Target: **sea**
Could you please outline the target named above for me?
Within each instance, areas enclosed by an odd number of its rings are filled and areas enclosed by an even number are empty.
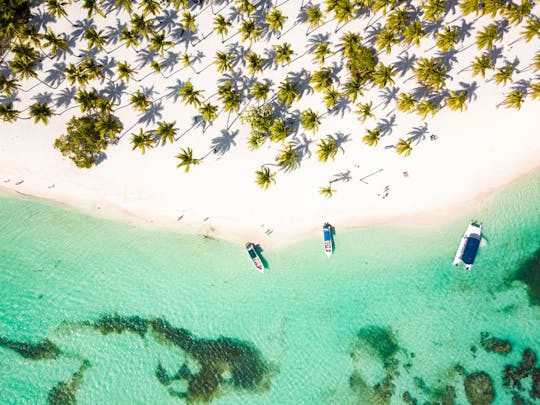
[[[328,259],[324,253],[321,233],[283,248],[260,250],[267,267],[264,275],[255,271],[243,246],[198,235],[172,232],[94,217],[64,206],[27,197],[0,196],[0,404],[173,404],[196,403],[235,404],[538,404],[539,369],[534,356],[540,353],[540,172],[514,182],[488,198],[479,200],[446,222],[429,225],[381,225],[362,228],[334,229],[335,253]],[[483,223],[483,241],[471,272],[452,265],[456,249],[470,218]]]

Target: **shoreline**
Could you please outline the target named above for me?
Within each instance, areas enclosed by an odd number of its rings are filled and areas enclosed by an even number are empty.
[[[223,223],[210,221],[197,223],[161,218],[154,213],[134,212],[110,201],[97,199],[67,198],[55,198],[37,190],[20,190],[1,184],[0,189],[0,196],[27,198],[54,204],[98,219],[121,222],[134,226],[179,233],[191,236],[209,237],[234,244],[249,241],[261,244],[266,248],[279,249],[319,235],[324,220],[301,228],[278,230],[279,239],[266,235],[254,227],[250,229],[229,227]],[[392,226],[427,227],[444,225],[475,209],[477,205],[486,203],[510,186],[529,177],[540,176],[540,164],[527,170],[522,174],[504,183],[481,192],[470,199],[461,201],[455,201],[448,205],[424,211],[412,212],[403,215],[393,214],[368,219],[355,217],[337,219],[331,224],[340,230],[351,230],[386,225]],[[24,180],[18,187],[28,182]]]

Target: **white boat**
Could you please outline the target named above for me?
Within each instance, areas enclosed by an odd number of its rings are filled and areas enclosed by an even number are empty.
[[[332,227],[329,223],[325,223],[323,226],[323,235],[324,249],[327,256],[330,257],[332,254],[333,249],[332,236]]]
[[[252,261],[256,268],[258,272],[264,273],[264,266],[260,257],[255,248],[254,244],[250,242],[249,242],[245,244],[246,249]]]
[[[475,223],[471,221],[468,226],[461,240],[455,256],[453,264],[457,266],[462,263],[464,264],[466,270],[470,270],[475,260],[481,240],[481,225]]]

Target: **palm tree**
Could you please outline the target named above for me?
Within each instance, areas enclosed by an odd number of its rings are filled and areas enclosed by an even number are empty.
[[[540,71],[540,52],[538,52],[534,57],[532,63],[532,67],[534,72]]]
[[[231,81],[227,80],[224,84],[218,87],[218,96],[220,100],[223,103],[225,112],[238,111],[241,100],[241,94],[235,89],[233,89]]]
[[[175,126],[177,121],[168,122],[160,122],[156,130],[155,131],[155,135],[161,139],[162,144],[165,144],[167,142],[174,143],[176,135],[178,130]]]
[[[441,31],[438,31],[436,35],[436,46],[443,52],[447,52],[451,50],[458,42],[460,38],[459,27],[456,26],[452,27],[448,26],[444,26]]]
[[[322,139],[317,145],[318,146],[317,153],[319,161],[326,162],[330,158],[335,161],[335,156],[339,149],[334,138],[328,136],[326,140]]]
[[[425,11],[423,16],[426,20],[431,21],[438,21],[444,16],[446,8],[445,9],[446,4],[446,0],[428,0],[421,8]]]
[[[306,33],[306,37],[312,31],[319,27],[323,22],[324,18],[324,14],[321,10],[319,5],[311,5],[305,8],[306,17],[306,21],[308,24],[308,29]]]
[[[45,2],[45,6],[52,17],[57,18],[65,17],[67,20],[67,13],[64,7],[68,4],[67,3],[61,0],[48,0]],[[68,20],[67,21],[71,23],[68,18]]]
[[[381,135],[381,127],[377,127],[373,129],[366,129],[366,134],[367,135],[363,136],[362,140],[366,145],[371,146],[375,146],[377,145]]]
[[[433,58],[429,58],[421,57],[416,63],[413,71],[416,75],[419,81],[429,88],[437,91],[444,85],[446,81],[446,77],[447,67],[441,63],[442,62]]]
[[[404,27],[403,32],[403,36],[405,43],[409,44],[413,44],[419,48],[421,40],[425,35],[424,29],[421,21],[416,19],[409,24]]]
[[[523,91],[512,91],[507,94],[503,103],[504,104],[506,108],[514,108],[518,110],[520,110],[521,106],[525,99],[526,93]]]
[[[313,55],[313,60],[319,64],[324,64],[326,60],[326,57],[333,54],[333,53],[330,48],[330,43],[327,41],[321,41],[314,45],[311,50],[314,56]]]
[[[377,64],[372,74],[372,79],[374,84],[379,86],[379,88],[384,88],[389,84],[393,85],[394,83],[393,77],[397,74],[395,70],[392,66],[387,66],[382,63]]]
[[[11,103],[4,104],[0,104],[0,117],[3,121],[8,122],[15,122],[19,116],[19,111],[14,109],[13,107],[13,103],[9,102]]]
[[[268,189],[270,185],[275,184],[276,182],[275,178],[276,174],[275,172],[271,172],[269,168],[265,166],[262,166],[260,170],[255,171],[256,177],[255,182],[264,190]]]
[[[160,12],[162,7],[160,3],[154,0],[141,0],[139,5],[139,9],[142,9],[142,14],[145,16],[151,15],[154,16],[158,15]]]
[[[87,50],[89,50],[95,47],[102,52],[104,50],[104,46],[108,43],[108,37],[104,34],[104,30],[96,31],[93,27],[86,30],[84,37],[88,42]]]
[[[132,0],[115,0],[114,7],[118,9],[122,9],[122,8],[129,14],[131,14],[132,10],[133,3]]]
[[[387,16],[386,21],[386,27],[402,35],[404,29],[408,24],[410,20],[409,11],[406,7],[399,7],[401,8],[396,8]]]
[[[282,142],[289,136],[292,131],[287,125],[286,121],[280,118],[276,118],[270,127],[269,132],[270,130],[270,139],[274,142]]]
[[[337,25],[334,32],[338,32],[344,26],[355,17],[355,11],[356,13],[355,5],[349,0],[341,0],[336,2],[334,10],[335,18],[338,24]]]
[[[105,18],[105,15],[98,5],[98,0],[83,0],[82,8],[87,10],[87,18],[89,19],[95,14],[97,14]]]
[[[530,85],[530,94],[533,100],[538,99],[540,99],[540,82],[535,82]]]
[[[333,108],[334,108],[342,94],[339,91],[332,87],[331,87],[325,91],[323,99],[325,103],[325,105],[329,110]]]
[[[362,122],[364,122],[368,118],[375,118],[375,116],[372,111],[372,103],[371,101],[367,103],[358,103],[357,106],[358,109],[354,112],[359,115]]]
[[[485,0],[484,2],[483,13],[487,14],[494,18],[498,12],[502,10],[504,6],[501,0]]]
[[[474,12],[477,17],[483,10],[484,3],[480,0],[462,0],[459,5],[460,8],[464,16],[466,16]]]
[[[238,4],[237,8],[237,12],[243,15],[247,15],[248,16],[252,14],[256,9],[255,5],[254,5],[248,0],[235,0]]]
[[[320,194],[327,198],[331,198],[336,191],[336,190],[331,187],[331,185],[330,185],[326,187],[323,187],[319,190]]]
[[[457,111],[457,110],[462,111],[467,108],[466,102],[468,95],[466,89],[461,91],[450,91],[450,96],[446,97],[445,101],[447,106],[452,110]]]
[[[92,112],[97,108],[97,104],[99,96],[96,90],[92,89],[89,91],[83,89],[79,90],[74,98],[79,105],[82,113],[88,112]]]
[[[201,106],[201,100],[200,100],[202,96],[203,90],[195,90],[192,83],[188,80],[178,91],[178,93],[182,98],[185,105],[193,105],[197,107]]]
[[[514,25],[521,23],[522,20],[529,15],[532,10],[534,6],[534,2],[527,0],[522,0],[520,5],[512,3],[508,3],[504,9],[503,8],[503,13],[510,23]]]
[[[125,28],[121,31],[119,40],[124,43],[126,48],[129,48],[130,46],[134,48],[138,47],[139,43],[139,35],[134,31],[127,28]]]
[[[18,76],[22,79],[37,78],[36,67],[37,69],[37,64],[36,60],[30,60],[16,56],[13,60],[9,62],[9,67],[12,72],[17,76]]]
[[[399,38],[395,31],[385,28],[384,27],[376,36],[375,42],[376,46],[379,51],[384,50],[388,54],[390,53],[393,45],[399,43]]]
[[[213,23],[215,32],[220,35],[221,35],[222,39],[222,44],[224,41],[224,36],[227,35],[232,24],[231,22],[226,20],[226,19],[223,15],[219,14],[214,18],[214,19]]]
[[[364,89],[364,85],[363,81],[357,78],[354,78],[344,83],[344,89],[343,93],[348,99],[354,103],[357,100],[358,96],[362,96]]]
[[[280,167],[286,171],[290,171],[296,169],[299,165],[299,155],[293,147],[291,143],[288,143],[280,152],[275,159],[277,163]]]
[[[331,75],[332,72],[330,68],[326,67],[314,72],[311,76],[310,81],[316,91],[326,91],[332,86],[333,82]]]
[[[59,52],[59,51],[64,52],[68,49],[68,43],[65,39],[58,36],[49,28],[47,32],[42,35],[43,43],[44,48],[51,48],[51,57],[55,57]]]
[[[88,82],[89,78],[88,74],[81,66],[77,66],[73,64],[69,64],[65,69],[66,77],[71,86],[77,83],[80,87],[84,87]]]
[[[40,101],[36,101],[35,103],[30,106],[29,111],[30,116],[34,118],[34,123],[41,121],[47,126],[49,119],[53,114],[53,110],[49,107],[47,103],[41,103]]]
[[[196,31],[196,27],[195,22],[196,24],[195,16],[193,16],[190,12],[186,11],[185,10],[182,14],[181,19],[182,28],[186,31],[194,32]]]
[[[198,165],[201,163],[202,159],[193,158],[193,152],[191,148],[186,148],[188,149],[181,148],[180,154],[176,155],[176,158],[180,159],[180,161],[177,165],[177,169],[183,166],[186,173],[189,172],[190,167],[193,165]]]
[[[300,98],[300,94],[297,88],[295,82],[294,84],[289,76],[279,85],[278,89],[277,94],[279,102],[287,106],[291,105],[294,101]]]
[[[260,39],[262,32],[262,28],[257,25],[253,19],[249,19],[244,21],[239,31],[242,36],[242,41],[249,40],[250,44],[254,41]]]
[[[291,58],[295,53],[292,49],[290,43],[285,43],[281,45],[276,45],[274,46],[275,56],[275,60],[277,64],[281,63],[282,65],[291,63]]]
[[[152,134],[144,132],[141,127],[138,134],[132,134],[131,142],[132,146],[132,150],[139,148],[144,156],[146,149],[151,149],[154,145],[154,140]]]
[[[513,73],[514,68],[509,64],[508,63],[505,67],[497,69],[497,71],[494,75],[494,79],[496,83],[497,84],[501,84],[506,85],[508,81],[512,82],[512,78],[511,77]]]
[[[489,54],[483,53],[482,55],[476,56],[474,61],[471,64],[473,72],[473,76],[477,76],[479,73],[484,79],[486,74],[486,70],[494,68],[492,58]]]
[[[99,119],[95,126],[96,130],[99,132],[101,137],[104,138],[109,137],[110,141],[115,141],[116,135],[120,133],[123,129],[123,125],[120,120],[110,114],[106,114]]]
[[[161,34],[153,34],[150,39],[149,49],[159,53],[162,57],[163,56],[166,48],[169,47],[174,46],[174,42],[165,40],[165,34],[163,33],[159,33]]]
[[[217,117],[218,106],[210,103],[203,103],[199,109],[199,113],[201,114],[202,118],[205,122],[214,122]]]
[[[5,75],[1,74],[0,75],[0,92],[2,92],[9,98],[11,98],[14,92],[19,86],[17,81],[15,78],[11,78]]]
[[[144,38],[148,39],[150,34],[154,32],[153,24],[153,20],[148,20],[143,15],[133,14],[130,22],[131,28],[133,32],[142,34]]]
[[[524,28],[525,29],[521,33],[525,38],[527,42],[529,42],[535,38],[540,38],[540,19],[536,18],[529,18],[527,19],[527,23]]]
[[[319,126],[321,122],[321,116],[317,113],[310,109],[302,111],[300,118],[300,123],[303,128],[314,133],[318,132]]]
[[[479,50],[486,48],[489,50],[493,49],[493,45],[494,41],[498,40],[499,36],[497,32],[497,28],[496,24],[491,24],[483,28],[483,30],[479,31],[476,36],[476,43]]]
[[[414,110],[416,106],[417,100],[409,93],[400,93],[396,101],[396,106],[397,110],[408,113]]]
[[[404,157],[408,157],[411,153],[412,152],[412,148],[411,143],[413,139],[411,138],[406,139],[408,140],[404,140],[400,138],[395,146],[396,150],[397,153],[404,156]]]
[[[250,51],[246,54],[245,58],[247,65],[248,72],[251,74],[260,73],[263,71],[266,60],[258,55],[255,51]]]
[[[270,83],[268,82],[254,82],[251,87],[250,91],[250,95],[257,101],[265,101],[267,100],[270,89]]]
[[[417,114],[421,116],[424,121],[429,113],[430,115],[434,116],[439,109],[439,105],[432,102],[428,100],[420,100],[416,105],[416,110]]]
[[[104,77],[103,70],[103,66],[95,61],[91,56],[87,56],[86,58],[80,65],[83,70],[86,74],[89,79],[101,79]]]
[[[277,33],[277,38],[279,39],[281,35],[281,32],[286,21],[287,21],[288,17],[283,15],[280,10],[274,7],[266,14],[266,21],[269,26],[269,31]]]
[[[127,84],[128,82],[129,84],[129,80],[133,77],[136,72],[136,70],[130,66],[128,62],[124,61],[125,62],[117,62],[117,70],[118,80],[125,80]]]
[[[233,69],[233,65],[235,58],[233,54],[221,51],[217,51],[215,59],[214,62],[216,65],[216,70],[219,72],[232,71]]]
[[[133,107],[134,110],[138,110],[142,112],[142,113],[146,113],[147,109],[152,103],[149,99],[147,95],[143,94],[141,90],[137,90],[135,93],[130,96],[130,103]]]

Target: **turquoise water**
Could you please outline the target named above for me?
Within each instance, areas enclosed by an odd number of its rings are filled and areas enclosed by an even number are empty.
[[[534,290],[514,278],[540,246],[540,173],[516,183],[447,224],[417,228],[382,226],[337,232],[335,256],[328,260],[324,254],[320,235],[281,250],[263,252],[270,266],[263,276],[252,269],[243,247],[196,236],[138,228],[130,225],[89,217],[61,206],[23,198],[0,197],[0,404],[78,403],[83,404],[174,404],[209,400],[219,404],[400,404],[406,391],[420,403],[445,400],[459,404],[467,403],[463,382],[466,374],[484,370],[492,378],[496,404],[511,404],[512,391],[503,386],[503,369],[506,364],[518,364],[526,347],[540,353],[540,308],[534,305]],[[471,273],[450,265],[463,230],[471,216],[483,222],[486,239]],[[513,350],[507,355],[488,352],[479,344],[482,331],[510,342]],[[524,380],[521,396],[529,399],[530,380]],[[117,314],[114,322],[96,322],[103,316]],[[20,346],[46,340],[50,346]],[[528,281],[538,261],[529,265]],[[107,326],[118,331],[104,334]]]

